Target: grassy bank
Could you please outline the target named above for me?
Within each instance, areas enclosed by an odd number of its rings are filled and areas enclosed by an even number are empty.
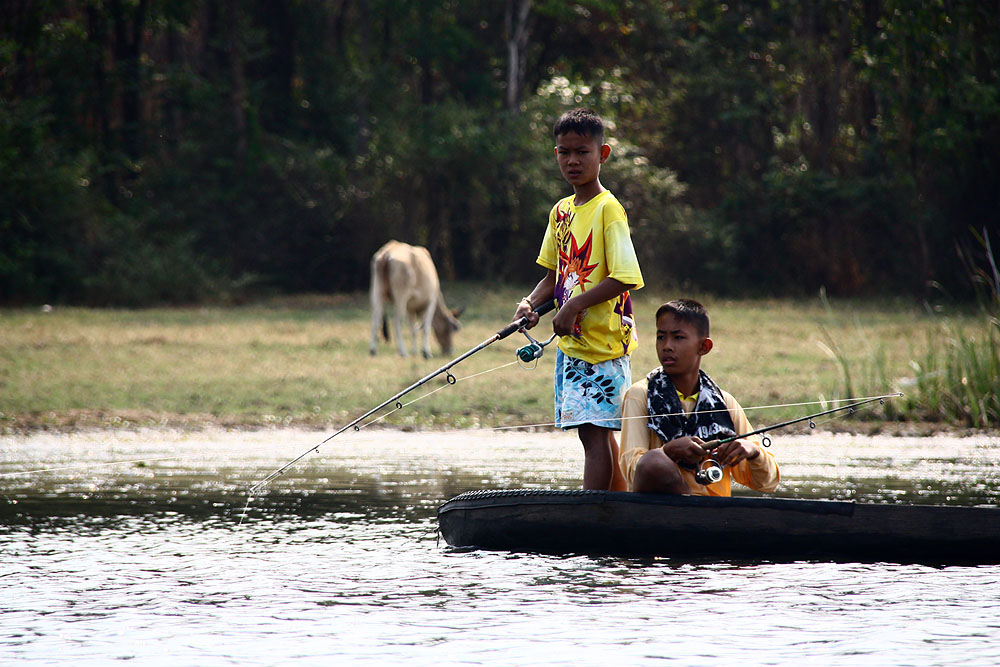
[[[344,424],[445,363],[446,358],[397,357],[394,347],[381,342],[379,356],[368,356],[370,328],[367,294],[293,298],[233,308],[102,310],[66,308],[0,311],[0,428],[7,432],[45,428],[215,424],[229,426],[295,425],[329,429]],[[851,390],[862,395],[891,392],[912,372],[911,360],[925,358],[940,327],[936,318],[912,303],[762,300],[730,301],[707,298],[716,346],[703,366],[745,406],[769,406],[844,397],[843,368],[845,363],[866,379],[854,382]],[[510,364],[524,338],[517,334],[478,353],[455,368],[456,387],[438,379],[407,397],[407,402],[432,389],[443,389],[387,417],[383,423],[406,427],[463,427],[550,423],[552,348],[533,371]],[[449,306],[466,306],[453,356],[478,344],[507,322],[524,287],[489,289],[481,285],[446,285]],[[645,288],[635,294],[641,346],[632,359],[635,379],[656,365],[651,317],[659,303],[673,296]],[[817,405],[755,410],[749,413],[753,423],[766,424],[819,410]],[[961,328],[969,317],[951,315],[950,326]],[[870,423],[884,412],[863,415]]]

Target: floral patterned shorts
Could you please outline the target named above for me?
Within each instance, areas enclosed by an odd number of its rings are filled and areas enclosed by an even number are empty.
[[[621,430],[622,402],[625,391],[632,385],[630,359],[628,355],[596,364],[569,356],[557,349],[554,378],[555,394],[555,426],[566,429],[588,423],[614,430]]]

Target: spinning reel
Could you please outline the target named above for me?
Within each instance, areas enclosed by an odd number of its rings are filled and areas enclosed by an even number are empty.
[[[516,355],[521,362],[525,363],[529,363],[538,359],[542,356],[545,347],[554,341],[556,337],[555,333],[545,341],[541,342],[536,340],[523,330],[520,332],[529,340],[529,344],[525,345],[516,351]]]
[[[695,479],[698,483],[706,486],[721,481],[724,477],[722,465],[713,457],[702,462],[700,469],[695,472]]]
[[[711,457],[704,460],[700,463],[698,469],[695,473],[695,479],[699,484],[708,485],[716,483],[722,480],[724,476],[723,467],[714,454]],[[737,434],[727,429],[724,429],[716,434],[716,438],[708,442],[704,443],[703,447],[708,451],[712,451],[721,444],[737,438]]]

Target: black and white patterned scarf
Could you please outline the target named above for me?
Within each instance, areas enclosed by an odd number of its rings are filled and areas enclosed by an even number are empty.
[[[689,416],[685,414],[675,386],[669,376],[659,367],[647,373],[647,406],[649,414],[648,427],[653,431],[665,442],[684,436],[695,436],[707,441],[735,434],[735,428],[721,391],[714,381],[703,371],[699,370],[698,398],[693,412]]]

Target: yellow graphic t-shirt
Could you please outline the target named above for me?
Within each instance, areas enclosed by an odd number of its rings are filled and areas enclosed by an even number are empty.
[[[595,286],[609,276],[638,290],[644,284],[630,235],[625,210],[610,191],[604,191],[580,207],[573,204],[574,196],[562,199],[552,208],[537,263],[556,272],[555,298],[560,307],[574,296]],[[631,353],[637,346],[631,299],[628,290],[616,299],[593,306],[580,314],[574,335],[560,337],[559,348],[567,355],[593,363],[599,363]]]

